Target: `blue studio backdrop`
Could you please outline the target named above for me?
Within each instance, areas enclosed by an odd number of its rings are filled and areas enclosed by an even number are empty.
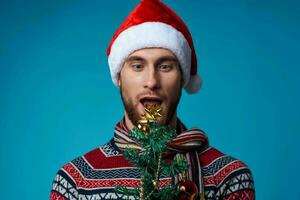
[[[0,199],[20,199],[33,200],[48,199],[52,181],[56,172],[63,164],[109,140],[112,136],[114,126],[123,116],[123,108],[118,89],[112,83],[107,62],[106,49],[113,33],[132,9],[138,4],[138,0],[107,1],[59,0],[45,0],[11,1],[0,0],[0,106],[1,176],[0,187],[2,192]],[[164,0],[164,2],[176,11],[188,25],[193,36],[198,58],[199,72],[204,80],[203,88],[197,95],[188,95],[184,92],[178,111],[180,118],[189,127],[198,126],[208,134],[211,144],[224,152],[240,159],[247,163],[254,175],[257,199],[268,200],[299,199],[299,166],[300,98],[299,64],[300,40],[300,4],[296,1],[263,0],[259,1],[196,1]]]

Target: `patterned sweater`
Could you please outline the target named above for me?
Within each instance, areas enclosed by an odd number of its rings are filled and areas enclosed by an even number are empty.
[[[135,167],[126,160],[121,151],[116,145],[113,138],[111,141],[79,157],[64,165],[57,173],[53,182],[50,196],[50,200],[89,200],[112,199],[127,199],[127,197],[115,193],[114,187],[120,185],[130,187],[138,187],[140,184],[140,170]],[[210,200],[233,200],[235,199],[250,200],[255,200],[254,189],[254,185],[251,173],[247,166],[241,161],[224,154],[212,147],[208,147],[198,155],[201,163],[201,169],[203,177],[205,195],[205,199]],[[160,187],[174,182],[172,177],[160,177]]]

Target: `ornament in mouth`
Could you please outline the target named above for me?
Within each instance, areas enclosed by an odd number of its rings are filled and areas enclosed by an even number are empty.
[[[161,109],[160,105],[154,104],[148,104],[145,108],[145,115],[144,113],[142,119],[138,121],[138,125],[137,127],[144,132],[148,132],[149,130],[149,123],[152,122],[156,122],[158,117],[161,117],[162,115],[162,107]]]

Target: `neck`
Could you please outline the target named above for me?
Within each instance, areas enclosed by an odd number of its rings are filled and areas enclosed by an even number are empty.
[[[134,128],[135,126],[129,118],[128,114],[127,113],[126,111],[125,113],[125,123],[128,129],[130,130]],[[173,128],[176,129],[177,123],[177,118],[176,111],[172,118],[169,124],[168,125]]]

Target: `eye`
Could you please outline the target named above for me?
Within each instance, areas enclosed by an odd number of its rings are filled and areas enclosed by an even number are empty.
[[[138,63],[133,63],[135,64],[131,64],[131,68],[135,71],[142,71],[144,67],[142,64]]]
[[[173,69],[173,65],[171,64],[161,64],[159,67],[160,70],[164,72],[167,72],[172,70]]]

